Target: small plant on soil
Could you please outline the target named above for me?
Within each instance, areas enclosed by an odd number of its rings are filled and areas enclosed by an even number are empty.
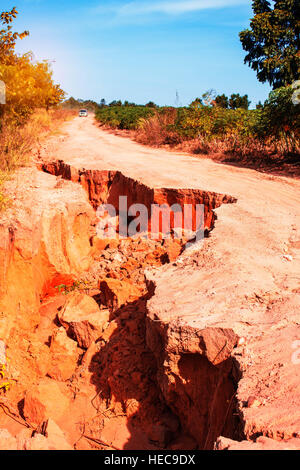
[[[74,281],[72,285],[61,284],[54,287],[59,290],[57,291],[60,293],[67,295],[72,292],[76,291],[81,292],[88,294],[90,290],[94,288],[95,287],[85,281]]]
[[[7,382],[6,373],[6,365],[4,364],[0,364],[0,392],[2,391],[6,392],[11,388],[11,384],[8,380]],[[3,379],[3,383],[2,381]]]

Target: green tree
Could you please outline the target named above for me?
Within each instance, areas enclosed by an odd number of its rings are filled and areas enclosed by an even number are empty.
[[[109,104],[110,107],[117,106],[122,106],[122,101],[120,100],[114,100],[110,103]]]
[[[149,108],[156,108],[157,106],[153,101],[149,101],[145,106]]]
[[[227,96],[224,94],[220,95],[217,95],[215,99],[216,106],[222,108],[227,109],[229,105],[229,101]]]
[[[283,86],[291,85],[296,80],[300,78],[300,4],[299,0],[276,0],[272,2],[265,0],[253,0],[252,5],[254,15],[250,23],[250,29],[243,30],[240,34],[240,38],[243,48],[247,53],[244,61],[255,71],[260,82],[269,82],[273,89]]]
[[[229,105],[230,109],[240,109],[238,108],[246,109],[246,111],[249,107],[251,103],[248,99],[248,95],[241,96],[240,94],[232,94],[229,100]]]
[[[275,142],[279,145],[283,144],[285,153],[296,152],[297,145],[299,149],[300,129],[300,104],[294,104],[292,98],[294,90],[291,86],[287,87],[281,87],[271,92],[268,98],[265,102],[263,108],[258,110],[258,117],[256,125],[256,130],[257,134],[265,138],[271,137],[275,138]]]

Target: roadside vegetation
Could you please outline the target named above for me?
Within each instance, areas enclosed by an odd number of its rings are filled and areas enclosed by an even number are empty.
[[[6,103],[0,104],[0,210],[8,203],[5,197],[1,192],[1,186],[17,167],[26,163],[31,151],[43,136],[55,130],[61,122],[68,118],[73,113],[57,107],[65,97],[64,91],[53,81],[51,67],[47,61],[39,62],[34,61],[31,53],[19,55],[15,52],[16,41],[24,39],[29,35],[28,30],[21,33],[14,32],[12,24],[18,13],[15,7],[10,11],[0,13],[0,80],[5,84],[6,92]]]
[[[216,154],[218,158],[235,159],[272,159],[281,158],[298,160],[300,153],[300,104],[294,104],[292,100],[295,91],[290,85],[273,90],[263,105],[258,105],[256,109],[249,109],[245,106],[235,108],[218,104],[217,97],[210,91],[211,101],[207,101],[207,92],[201,99],[197,98],[189,106],[177,108],[171,107],[163,107],[149,108],[145,106],[129,105],[122,105],[102,106],[96,112],[96,118],[103,126],[118,129],[134,131],[133,136],[140,143],[156,147],[167,145],[180,148],[198,154]]]
[[[144,106],[138,106],[129,102],[114,101],[108,105],[102,100],[95,115],[101,125],[117,129],[126,129],[134,131],[133,136],[141,143],[153,146],[169,145],[200,154],[211,154],[217,158],[236,161],[241,159],[256,162],[290,161],[300,163],[300,44],[299,40],[300,28],[300,7],[299,0],[276,0],[271,7],[271,2],[264,0],[253,0],[252,5],[254,15],[250,23],[250,28],[240,32],[240,38],[243,48],[247,53],[244,62],[256,71],[258,80],[262,82],[269,82],[273,89],[265,103],[258,103],[251,110],[248,95],[240,96],[237,92],[229,96],[209,90],[186,107],[159,107],[151,102]]]
[[[97,118],[102,124],[107,125],[112,128],[132,130],[136,130],[139,126],[140,122],[153,116],[155,113],[153,109],[145,106],[131,105],[121,105],[114,105],[107,107],[101,107],[97,110],[96,115]]]

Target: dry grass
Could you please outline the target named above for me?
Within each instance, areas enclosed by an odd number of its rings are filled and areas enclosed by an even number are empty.
[[[194,154],[199,154],[212,156],[216,155],[220,158],[226,159],[231,158],[238,160],[246,158],[251,156],[256,158],[261,157],[267,157],[272,152],[270,148],[268,148],[261,142],[257,139],[248,139],[246,143],[237,137],[225,136],[226,137],[211,139],[209,140],[201,137],[196,139],[188,140],[181,142],[177,148],[184,151]]]
[[[197,155],[206,155],[215,160],[234,163],[247,163],[253,166],[260,166],[261,164],[270,165],[292,161],[294,160],[299,162],[300,149],[299,146],[295,148],[294,154],[287,154],[284,148],[280,141],[273,142],[269,140],[265,142],[255,138],[249,138],[245,141],[236,136],[227,136],[222,139],[221,138],[208,140],[200,138],[181,142],[175,149]]]
[[[239,164],[245,164],[252,167],[271,166],[269,167],[296,159],[299,162],[300,147],[298,138],[298,144],[295,148],[295,154],[291,155],[286,153],[284,143],[279,140],[273,141],[270,139],[262,141],[254,137],[243,138],[236,134],[212,138],[200,137],[188,140],[182,137],[175,131],[173,125],[175,121],[176,115],[175,111],[170,110],[167,114],[156,114],[152,117],[146,120],[142,120],[139,128],[134,135],[135,140],[145,145],[153,147],[166,147],[169,149],[176,150],[200,156],[207,156],[215,160]]]
[[[172,107],[162,113],[158,112],[151,118],[141,120],[140,125],[134,136],[135,140],[144,145],[155,147],[167,147],[168,149],[181,151],[192,154],[201,156],[208,156],[215,160],[239,164],[246,164],[252,167],[258,167],[262,165],[269,166],[295,161],[299,162],[300,148],[300,141],[298,136],[291,141],[287,147],[287,137],[275,138],[271,136],[264,139],[260,139],[255,136],[240,134],[237,128],[237,132],[229,132],[224,135],[216,135],[200,136],[196,138],[189,139],[185,136],[177,132],[176,124],[177,110]],[[287,151],[288,148],[293,149],[293,152]]]
[[[58,108],[50,111],[42,110],[36,111],[26,123],[24,126],[15,126],[5,119],[1,121],[2,130],[0,132],[0,189],[3,184],[10,176],[15,169],[28,163],[33,149],[46,137],[51,134],[57,132],[63,122],[70,119],[76,115],[75,111]],[[8,200],[0,190],[0,210],[7,206]]]
[[[187,140],[176,132],[173,125],[176,118],[176,110],[170,109],[169,113],[157,114],[146,120],[142,120],[139,128],[135,133],[135,140],[142,144],[154,147],[166,146],[173,149],[197,155],[207,155],[214,159],[221,160],[231,159],[234,160],[242,160],[248,157],[253,158],[268,158],[271,149],[267,151],[265,146],[257,139],[252,139],[248,138],[247,142],[243,142],[238,136],[228,136],[212,138],[199,137],[189,140]]]
[[[143,144],[155,147],[159,147],[163,145],[174,145],[178,144],[181,140],[177,133],[169,128],[174,124],[176,118],[177,110],[170,108],[169,112],[160,113],[156,113],[154,116],[147,119],[141,119],[139,128],[136,132],[135,137],[136,141]]]

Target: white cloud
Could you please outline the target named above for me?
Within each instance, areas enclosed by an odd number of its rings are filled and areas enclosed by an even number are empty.
[[[202,10],[224,8],[245,4],[249,4],[249,0],[193,0],[159,1],[150,1],[134,1],[126,3],[122,5],[118,4],[112,5],[108,7],[100,6],[97,9],[98,13],[113,12],[118,15],[116,16],[123,17],[142,16],[143,15],[159,13],[167,15],[178,15]]]

